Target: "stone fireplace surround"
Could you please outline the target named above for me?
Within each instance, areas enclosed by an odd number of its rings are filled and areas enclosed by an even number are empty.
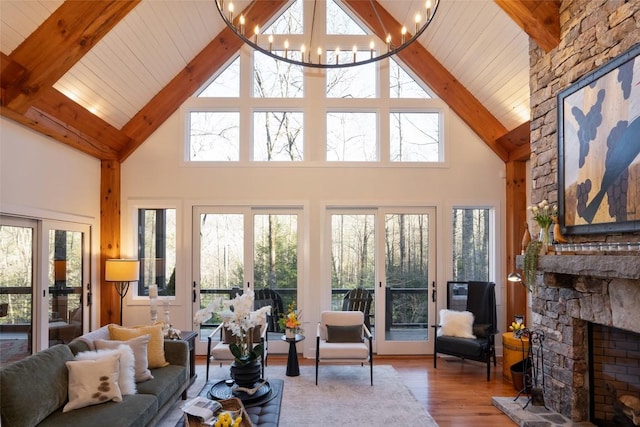
[[[574,421],[589,421],[589,354],[588,322],[633,332],[640,333],[640,253],[624,254],[547,255],[539,257],[537,281],[532,294],[532,327],[543,331],[545,335],[544,348],[545,401],[547,406]],[[640,389],[640,371],[635,378]]]

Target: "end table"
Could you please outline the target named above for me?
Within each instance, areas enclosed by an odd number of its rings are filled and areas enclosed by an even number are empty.
[[[298,358],[296,346],[296,343],[304,340],[306,336],[299,334],[295,334],[294,338],[287,338],[285,334],[281,336],[281,340],[285,341],[289,343],[289,350],[286,371],[286,376],[298,376],[300,375]]]

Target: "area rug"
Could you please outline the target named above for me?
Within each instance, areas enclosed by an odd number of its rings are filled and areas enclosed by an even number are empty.
[[[286,367],[282,366],[266,367],[266,379],[273,378],[284,379],[284,388],[279,427],[309,427],[333,425],[340,426],[392,426],[437,427],[437,423],[433,419],[405,386],[395,369],[388,365],[374,366],[374,386],[370,385],[369,366],[349,365],[320,365],[318,386],[315,385],[315,366],[301,366],[299,377],[287,377],[285,373]],[[181,417],[180,402],[158,427],[175,427]],[[189,397],[197,395],[204,384],[204,367],[197,369],[198,379],[189,390]],[[216,367],[210,374],[210,378],[222,378],[228,374],[228,369]]]

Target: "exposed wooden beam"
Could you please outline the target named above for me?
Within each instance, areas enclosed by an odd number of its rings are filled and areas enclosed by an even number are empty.
[[[6,84],[2,105],[24,115],[38,97],[56,82],[129,12],[138,4],[140,0],[121,1],[117,0],[84,0],[82,1],[66,1],[52,14],[26,39],[11,53],[10,58],[26,70],[27,75]]]
[[[176,76],[169,83],[122,128],[123,132],[136,142],[120,152],[121,160],[125,159],[140,145],[201,86],[241,48],[243,42],[226,27],[222,32],[213,40]],[[251,10],[251,14],[244,14],[247,16],[258,17],[246,23],[246,28],[253,28],[257,25],[263,26],[276,13],[287,4],[287,0],[272,0],[266,1],[260,0],[252,3],[246,10]]]
[[[527,203],[526,196],[526,161],[507,161],[506,166],[506,254],[507,258],[505,276],[516,271],[515,257],[522,253],[522,240],[526,218],[526,207]],[[511,322],[515,314],[525,314],[527,292],[525,287],[520,283],[507,282],[507,291],[506,322],[505,329]]]
[[[560,31],[560,0],[494,0],[496,4],[506,12],[511,18],[515,22],[547,53],[559,45],[561,36]]]
[[[104,280],[104,268],[106,260],[120,257],[120,223],[121,213],[120,209],[121,187],[121,165],[117,160],[103,160],[101,164],[100,205],[101,216],[100,221],[100,264],[98,268],[100,276],[100,311],[100,326],[110,323],[118,323],[120,315],[119,297],[112,284]]]
[[[17,85],[22,83],[28,76],[28,72],[26,68],[12,59],[4,53],[0,52],[0,86],[4,89],[12,85]]]
[[[530,155],[530,121],[527,121],[499,138],[498,138],[497,143],[508,149],[509,153],[509,161],[516,160],[521,161],[529,159]]]
[[[56,117],[34,107],[30,108],[25,114],[19,114],[8,108],[0,107],[0,114],[6,117],[24,125],[42,134],[50,137],[64,144],[72,147],[99,159],[117,159],[118,154],[106,144],[79,131],[71,127]]]
[[[504,162],[509,158],[508,150],[497,142],[498,138],[507,133],[507,129],[441,64],[419,43],[413,43],[398,54],[403,63],[407,66],[420,78],[477,134]],[[379,37],[384,40],[387,35],[384,28],[400,28],[401,26],[382,6],[376,3],[375,9],[370,1],[356,0],[345,0],[345,4]]]
[[[60,121],[66,124],[67,127],[75,130],[80,134],[84,135],[86,140],[89,141],[104,154],[99,156],[100,159],[113,159],[115,153],[132,144],[132,141],[122,132],[70,99],[60,92],[53,88],[49,88],[46,92],[45,96],[38,98],[34,103],[34,108],[46,113]]]

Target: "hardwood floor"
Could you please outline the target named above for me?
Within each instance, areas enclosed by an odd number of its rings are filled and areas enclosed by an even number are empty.
[[[433,369],[433,360],[432,356],[416,357],[405,356],[389,357],[379,356],[374,358],[374,364],[383,365],[392,365],[403,379],[405,384],[441,427],[508,427],[517,426],[509,418],[492,405],[491,398],[495,396],[511,396],[515,397],[516,393],[511,383],[502,380],[502,365],[499,357],[496,369],[492,367],[491,380],[486,382],[486,370],[484,365],[470,361],[463,362],[458,359],[438,358],[438,369]],[[286,355],[270,355],[268,361],[269,365],[286,365]],[[314,360],[300,358],[298,362],[302,365],[314,365]],[[204,364],[206,358],[198,355],[197,364]]]

